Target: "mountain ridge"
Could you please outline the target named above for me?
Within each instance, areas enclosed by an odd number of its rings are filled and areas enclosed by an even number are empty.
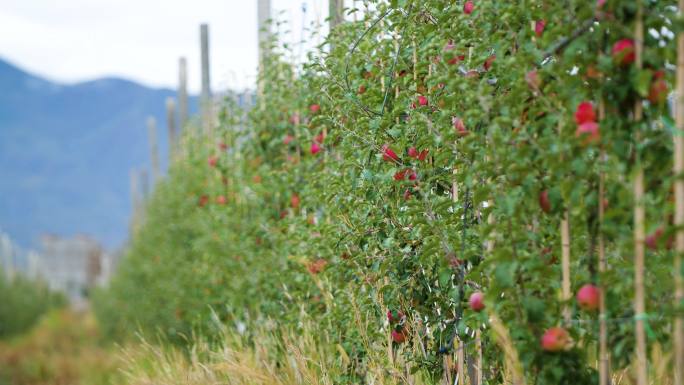
[[[129,191],[129,173],[132,168],[150,167],[149,144],[147,138],[146,118],[151,115],[157,119],[161,167],[165,168],[167,156],[165,98],[176,96],[176,91],[165,88],[153,88],[119,77],[105,77],[72,84],[58,83],[23,70],[0,57],[0,127],[0,175],[5,176],[0,179],[0,225],[21,247],[36,247],[39,236],[45,232],[67,237],[81,232],[90,235],[109,248],[117,247],[125,241],[131,206]],[[197,112],[197,98],[193,96],[189,100],[190,113]]]

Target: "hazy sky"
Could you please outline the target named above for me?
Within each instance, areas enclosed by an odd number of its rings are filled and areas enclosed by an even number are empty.
[[[257,62],[257,29],[256,0],[0,0],[0,56],[30,71],[56,81],[70,83],[106,76],[120,76],[154,86],[176,87],[178,56],[186,56],[188,60],[189,84],[193,93],[199,90],[199,23],[206,22],[210,27],[210,44],[212,87],[217,89],[250,87],[254,82]],[[318,21],[322,24],[327,16],[327,0],[271,0],[274,15],[280,14],[282,19],[292,21],[290,39],[299,40],[303,26]],[[301,11],[304,3],[307,7],[306,15]]]

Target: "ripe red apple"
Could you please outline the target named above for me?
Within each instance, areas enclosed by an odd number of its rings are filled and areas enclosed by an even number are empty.
[[[600,134],[599,125],[595,122],[585,122],[587,123],[580,124],[577,128],[575,134],[576,138],[584,138],[583,145],[596,144],[600,142]]]
[[[668,92],[668,87],[667,83],[665,79],[665,73],[662,69],[654,73],[652,82],[649,91],[648,100],[653,104],[663,104],[667,100]]]
[[[451,65],[455,65],[464,60],[465,60],[465,55],[457,55],[447,61],[447,64]]]
[[[321,106],[317,104],[313,104],[311,105],[310,105],[309,109],[311,113],[316,114],[316,113],[320,112]]]
[[[469,15],[470,14],[474,11],[474,5],[473,1],[469,0],[467,1],[466,1],[464,5],[463,10],[464,13]]]
[[[570,337],[567,331],[560,327],[553,327],[548,329],[547,329],[541,339],[541,346],[544,351],[551,352],[557,352],[565,349],[570,346],[571,341]]]
[[[424,106],[428,105],[428,98],[422,95],[419,95],[417,99],[419,107],[420,106]]]
[[[393,341],[398,344],[405,342],[406,338],[406,333],[405,329],[401,328],[400,330],[393,329],[391,335]]]
[[[429,149],[423,149],[418,155],[418,160],[423,161],[425,160],[429,152]]]
[[[538,90],[541,86],[541,81],[539,77],[538,72],[535,70],[531,70],[525,75],[525,79],[530,88],[534,90]]]
[[[492,55],[486,59],[483,66],[485,71],[489,71],[493,63],[496,58],[496,55]]]
[[[216,199],[216,203],[220,205],[225,205],[227,201],[226,197],[223,195],[218,195]]]
[[[426,149],[425,149],[419,152],[415,147],[410,147],[407,152],[409,157],[420,160],[421,161],[425,160],[430,150]]]
[[[216,167],[218,162],[218,158],[215,156],[210,156],[207,161],[209,166],[212,167]]]
[[[310,148],[310,152],[313,156],[314,155],[321,151],[322,149],[320,145],[316,142],[315,141],[311,144]]]
[[[665,235],[665,229],[662,225],[657,228],[651,234],[647,235],[645,239],[645,244],[649,249],[653,250],[657,250],[659,247],[661,242],[661,238]],[[674,238],[668,238],[665,243],[665,249],[671,249],[674,243]]]
[[[539,204],[543,212],[548,213],[550,213],[552,209],[551,201],[550,201],[548,193],[548,189],[540,192],[539,197]]]
[[[286,135],[283,140],[283,142],[285,145],[289,145],[294,139],[294,137],[290,135]]]
[[[327,265],[327,261],[324,259],[320,258],[316,260],[307,264],[307,269],[310,273],[314,275],[318,274],[323,271],[326,265]]]
[[[399,310],[391,311],[393,310],[388,310],[387,314],[387,318],[391,325],[392,324],[400,322],[404,317],[404,313]]]
[[[209,198],[207,195],[203,195],[199,197],[198,204],[199,207],[203,207],[209,202]]]
[[[633,40],[629,39],[621,39],[614,44],[612,48],[612,52],[613,60],[621,66],[625,66],[629,65],[635,61],[635,49]]]
[[[403,196],[404,200],[409,200],[412,196],[411,192],[409,188],[408,188],[404,190]]]
[[[599,288],[591,284],[586,284],[578,290],[576,297],[577,302],[580,308],[587,311],[594,311],[598,309],[599,305],[599,301],[600,293]]]
[[[383,160],[390,162],[400,162],[400,160],[396,153],[390,148],[388,144],[384,144],[381,149],[383,156]]]
[[[366,91],[366,86],[362,84],[363,85],[360,85],[358,89],[357,94],[361,95],[365,93]]]
[[[542,34],[545,28],[546,23],[545,20],[537,20],[535,23],[535,33],[537,37],[541,37]]]
[[[472,293],[469,299],[469,305],[472,311],[479,312],[485,308],[484,299],[484,294],[480,292],[476,292]]]
[[[297,209],[300,205],[300,198],[297,193],[293,194],[292,195],[290,200],[291,206],[292,208]]]
[[[397,171],[394,176],[394,180],[398,181],[402,181],[408,178],[409,180],[413,181],[417,179],[417,175],[414,170],[410,169],[405,169],[403,170]]]
[[[583,101],[577,106],[575,114],[575,122],[579,125],[589,122],[596,122],[596,115],[592,103],[587,101]]]
[[[456,131],[457,135],[462,137],[467,135],[470,133],[469,132],[466,128],[464,123],[461,118],[456,117],[452,117],[452,124]]]

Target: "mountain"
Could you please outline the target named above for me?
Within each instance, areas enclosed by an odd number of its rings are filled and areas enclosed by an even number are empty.
[[[16,242],[25,247],[35,246],[40,234],[47,233],[69,236],[79,233],[91,235],[109,248],[119,246],[126,238],[131,210],[129,175],[132,168],[149,168],[150,162],[146,118],[153,115],[157,121],[157,133],[163,170],[167,159],[165,104],[166,97],[176,97],[176,92],[169,89],[154,89],[119,78],[106,78],[70,85],[56,83],[28,73],[0,58],[0,228],[8,233]],[[197,110],[197,99],[193,96],[189,101],[191,114]]]

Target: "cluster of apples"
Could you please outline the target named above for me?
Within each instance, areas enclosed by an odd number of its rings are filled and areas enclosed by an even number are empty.
[[[210,168],[215,168],[219,167],[219,156],[215,155],[210,155],[207,159],[207,163]],[[205,195],[200,195],[198,202],[198,206],[203,207],[207,205],[210,200],[209,196]],[[219,205],[225,205],[227,202],[227,196],[220,194],[215,199],[215,203]],[[223,153],[228,149],[228,145],[221,141],[218,145],[220,152]],[[223,184],[227,184],[227,178],[224,176],[222,176],[222,180]]]
[[[572,340],[567,330],[562,327],[556,326],[546,330],[541,339],[541,346],[544,351],[551,352],[557,352],[565,350],[572,346]],[[592,312],[598,310],[600,301],[600,289],[592,284],[584,284],[578,291],[576,295],[576,300],[578,305],[582,310]]]
[[[541,338],[540,343],[542,350],[549,352],[556,352],[564,350],[570,347],[572,343],[569,333],[563,327],[551,327],[545,331]],[[598,310],[600,301],[600,289],[592,284],[584,284],[578,291],[576,295],[576,300],[578,305],[582,310],[592,312]],[[481,291],[476,291],[471,294],[469,300],[469,308],[475,312],[480,312],[485,308],[484,295]]]
[[[408,332],[405,326],[406,318],[404,314],[399,310],[388,310],[387,314],[387,318],[392,329],[391,336],[393,343],[400,344],[406,341],[407,336]]]
[[[407,180],[409,181],[416,182],[418,178],[416,171],[412,168],[401,168],[400,170],[396,171],[393,178],[398,182]],[[400,158],[392,148],[387,144],[382,146],[381,151],[382,157],[385,161],[399,165],[403,165]],[[425,161],[429,153],[429,149],[424,149],[419,151],[416,147],[413,146],[407,149],[407,156],[419,161]],[[411,191],[408,187],[404,192],[404,199],[408,200],[411,196]]]
[[[599,125],[597,122],[596,115],[592,102],[584,101],[577,106],[575,114],[575,121],[577,125],[575,133],[576,137],[584,139],[583,144],[595,144],[600,142],[600,136]]]

